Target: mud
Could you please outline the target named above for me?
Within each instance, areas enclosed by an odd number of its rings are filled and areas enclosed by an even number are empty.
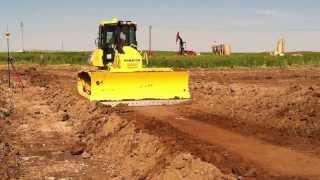
[[[113,108],[89,101],[79,96],[76,91],[76,77],[77,67],[69,66],[33,66],[29,67],[19,67],[25,87],[22,93],[18,86],[7,92],[6,71],[0,70],[1,83],[0,118],[0,139],[1,177],[18,179],[184,179],[320,179],[320,138],[320,69],[289,69],[229,70],[191,70],[191,80],[190,85],[193,98],[192,102],[175,106],[143,107],[136,108],[123,106]]]

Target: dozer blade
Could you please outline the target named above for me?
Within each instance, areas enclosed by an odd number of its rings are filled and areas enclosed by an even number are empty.
[[[78,74],[78,90],[81,95],[93,101],[101,101],[105,104],[115,105],[121,103],[135,106],[172,104],[176,104],[184,101],[190,99],[189,86],[188,87],[189,77],[188,72],[176,72],[172,71],[164,72],[117,72],[95,71],[83,71]],[[137,101],[141,101],[140,105]]]

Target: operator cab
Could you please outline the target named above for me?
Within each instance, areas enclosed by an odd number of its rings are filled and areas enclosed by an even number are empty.
[[[115,51],[116,51],[121,54],[123,54],[124,53],[123,48],[125,46],[130,46],[136,49],[137,48],[136,31],[136,24],[135,24],[130,21],[114,21],[112,22],[102,22],[99,27],[98,48],[102,50],[103,50],[103,64],[107,65],[105,64],[111,63],[114,61]]]

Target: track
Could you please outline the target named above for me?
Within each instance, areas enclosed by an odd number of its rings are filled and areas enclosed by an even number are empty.
[[[190,119],[181,114],[175,112],[174,108],[159,107],[136,109],[137,116],[135,116],[137,120],[142,119],[153,121],[160,121],[167,122],[178,131],[180,131],[209,144],[221,147],[228,152],[240,157],[262,168],[272,176],[277,177],[296,177],[294,176],[302,177],[307,176],[316,177],[320,177],[320,159],[316,157],[312,157],[309,153],[303,153],[287,148],[270,144],[252,136],[245,136],[235,132],[199,121],[199,119]]]

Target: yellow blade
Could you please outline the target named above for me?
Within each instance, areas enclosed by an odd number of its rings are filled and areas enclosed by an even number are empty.
[[[83,72],[79,73],[78,88],[79,93],[92,101],[109,101],[140,100],[173,99],[189,99],[190,97],[189,88],[188,84],[189,78],[188,72],[119,72],[93,71],[89,72]]]

